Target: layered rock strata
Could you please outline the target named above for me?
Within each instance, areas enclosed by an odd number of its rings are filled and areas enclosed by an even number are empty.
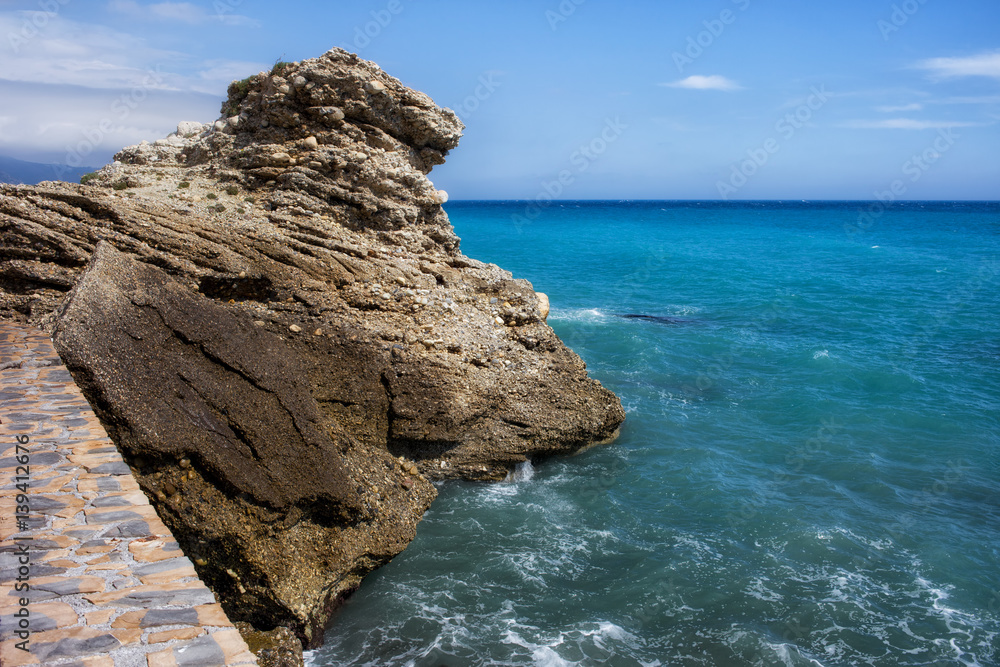
[[[124,149],[86,185],[5,186],[0,191],[0,317],[36,324],[53,334],[59,351],[159,512],[234,620],[245,620],[262,629],[289,625],[307,645],[317,645],[332,608],[370,572],[404,548],[435,494],[429,479],[501,480],[517,462],[579,449],[612,438],[625,416],[616,397],[589,377],[581,359],[562,344],[545,321],[549,300],[501,268],[465,257],[427,173],[457,145],[463,127],[454,114],[354,55],[335,49],[319,58],[280,66],[231,85],[223,118],[211,125],[183,122],[168,139]]]

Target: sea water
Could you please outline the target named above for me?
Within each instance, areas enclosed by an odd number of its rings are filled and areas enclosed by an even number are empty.
[[[456,202],[446,207],[467,255],[503,266],[551,297],[550,325],[587,363],[591,374],[620,396],[628,415],[618,442],[573,456],[523,464],[506,484],[443,483],[412,544],[392,563],[369,576],[336,617],[322,648],[307,655],[311,665],[789,665],[1000,665],[1000,203],[563,202],[535,208],[519,202]]]

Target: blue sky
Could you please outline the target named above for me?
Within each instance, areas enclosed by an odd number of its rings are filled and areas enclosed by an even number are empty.
[[[576,0],[394,0],[273,3],[255,0],[152,2],[145,0],[0,0],[0,153],[23,159],[101,165],[121,146],[166,136],[180,120],[214,121],[228,82],[268,68],[278,59],[299,61],[340,45],[378,63],[386,71],[459,112],[468,128],[461,144],[430,177],[454,199],[529,199],[550,194],[561,199],[871,199],[881,193],[902,199],[1000,199],[1000,4],[993,0],[849,0],[825,3],[784,0],[715,0],[699,2]]]

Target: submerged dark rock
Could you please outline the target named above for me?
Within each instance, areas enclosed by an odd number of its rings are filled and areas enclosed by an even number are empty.
[[[617,317],[625,319],[636,319],[650,321],[663,324],[672,325],[690,324],[690,320],[688,320],[681,318],[643,314],[616,314]]]
[[[155,506],[231,616],[265,630],[287,624],[308,646],[319,644],[330,613],[367,573],[388,561],[413,539],[416,523],[434,497],[433,479],[501,480],[519,462],[572,451],[613,438],[625,415],[616,397],[587,375],[585,365],[546,325],[547,299],[500,268],[464,256],[441,204],[446,198],[425,176],[457,143],[463,127],[454,114],[349,53],[338,51],[252,77],[231,87],[225,116],[213,125],[182,123],[169,139],[125,149],[87,185],[0,186],[0,317],[30,322],[54,333],[58,348]]]

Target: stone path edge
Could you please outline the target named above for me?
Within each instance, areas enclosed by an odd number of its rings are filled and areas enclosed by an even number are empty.
[[[0,663],[5,667],[44,665],[72,667],[256,666],[256,659],[138,486],[129,469],[58,356],[47,334],[26,326],[0,320]]]

